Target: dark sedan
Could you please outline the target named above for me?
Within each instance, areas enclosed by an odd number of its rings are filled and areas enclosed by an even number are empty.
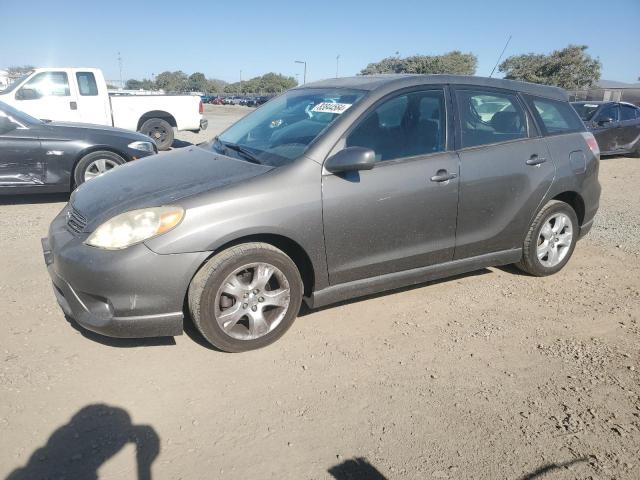
[[[573,102],[572,104],[588,128],[595,136],[601,150],[601,155],[630,154],[640,157],[640,109],[631,103],[619,102],[587,101],[583,102]]]
[[[84,182],[93,178],[123,163],[157,153],[156,145],[151,138],[138,133],[104,126],[41,121],[0,102],[0,194],[47,192],[67,192]]]

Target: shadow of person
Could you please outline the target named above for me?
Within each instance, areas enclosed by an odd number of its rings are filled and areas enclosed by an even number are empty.
[[[327,471],[337,480],[386,480],[386,478],[373,466],[368,462],[366,458],[354,458],[345,461],[332,467]]]
[[[62,426],[52,433],[46,444],[34,451],[26,465],[11,472],[5,480],[28,480],[61,479],[86,480],[97,479],[99,467],[130,442],[136,446],[137,480],[151,480],[151,465],[158,455],[160,448],[159,436],[152,427],[144,425],[132,425],[130,416],[124,409],[101,404],[93,404],[83,408],[75,414],[67,424]]]

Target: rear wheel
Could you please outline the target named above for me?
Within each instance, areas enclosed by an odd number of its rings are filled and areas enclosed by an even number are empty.
[[[116,153],[109,151],[95,151],[86,155],[79,160],[74,170],[74,181],[76,186],[78,186],[86,181],[93,179],[120,165],[125,163],[125,159]]]
[[[238,352],[261,348],[274,342],[286,332],[297,316],[301,304],[303,289],[300,274],[294,262],[280,250],[271,245],[263,243],[247,243],[232,247],[215,256],[204,265],[192,280],[188,293],[189,308],[196,327],[211,344],[223,351]]]
[[[532,275],[539,276],[546,276],[556,273],[564,267],[573,253],[579,234],[579,228],[577,216],[572,207],[565,202],[553,200],[543,207],[537,215],[531,225],[524,242],[522,260],[515,265],[520,269]]]
[[[142,125],[139,131],[144,134],[152,138],[155,142],[159,150],[166,150],[171,147],[174,139],[174,134],[173,127],[165,120],[158,118],[153,118],[145,121]]]

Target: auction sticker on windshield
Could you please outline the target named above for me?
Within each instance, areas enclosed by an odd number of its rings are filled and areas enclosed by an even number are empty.
[[[321,113],[330,113],[341,114],[347,110],[353,104],[341,103],[322,102],[315,106],[311,111]]]

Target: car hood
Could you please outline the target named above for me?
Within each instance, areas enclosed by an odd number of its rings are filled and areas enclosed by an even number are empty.
[[[70,202],[75,210],[88,220],[85,231],[91,231],[108,219],[118,214],[135,209],[179,203],[180,199],[243,181],[268,172],[275,167],[254,164],[247,161],[218,154],[193,146],[134,161],[118,167],[101,176],[82,184],[71,196]]]

